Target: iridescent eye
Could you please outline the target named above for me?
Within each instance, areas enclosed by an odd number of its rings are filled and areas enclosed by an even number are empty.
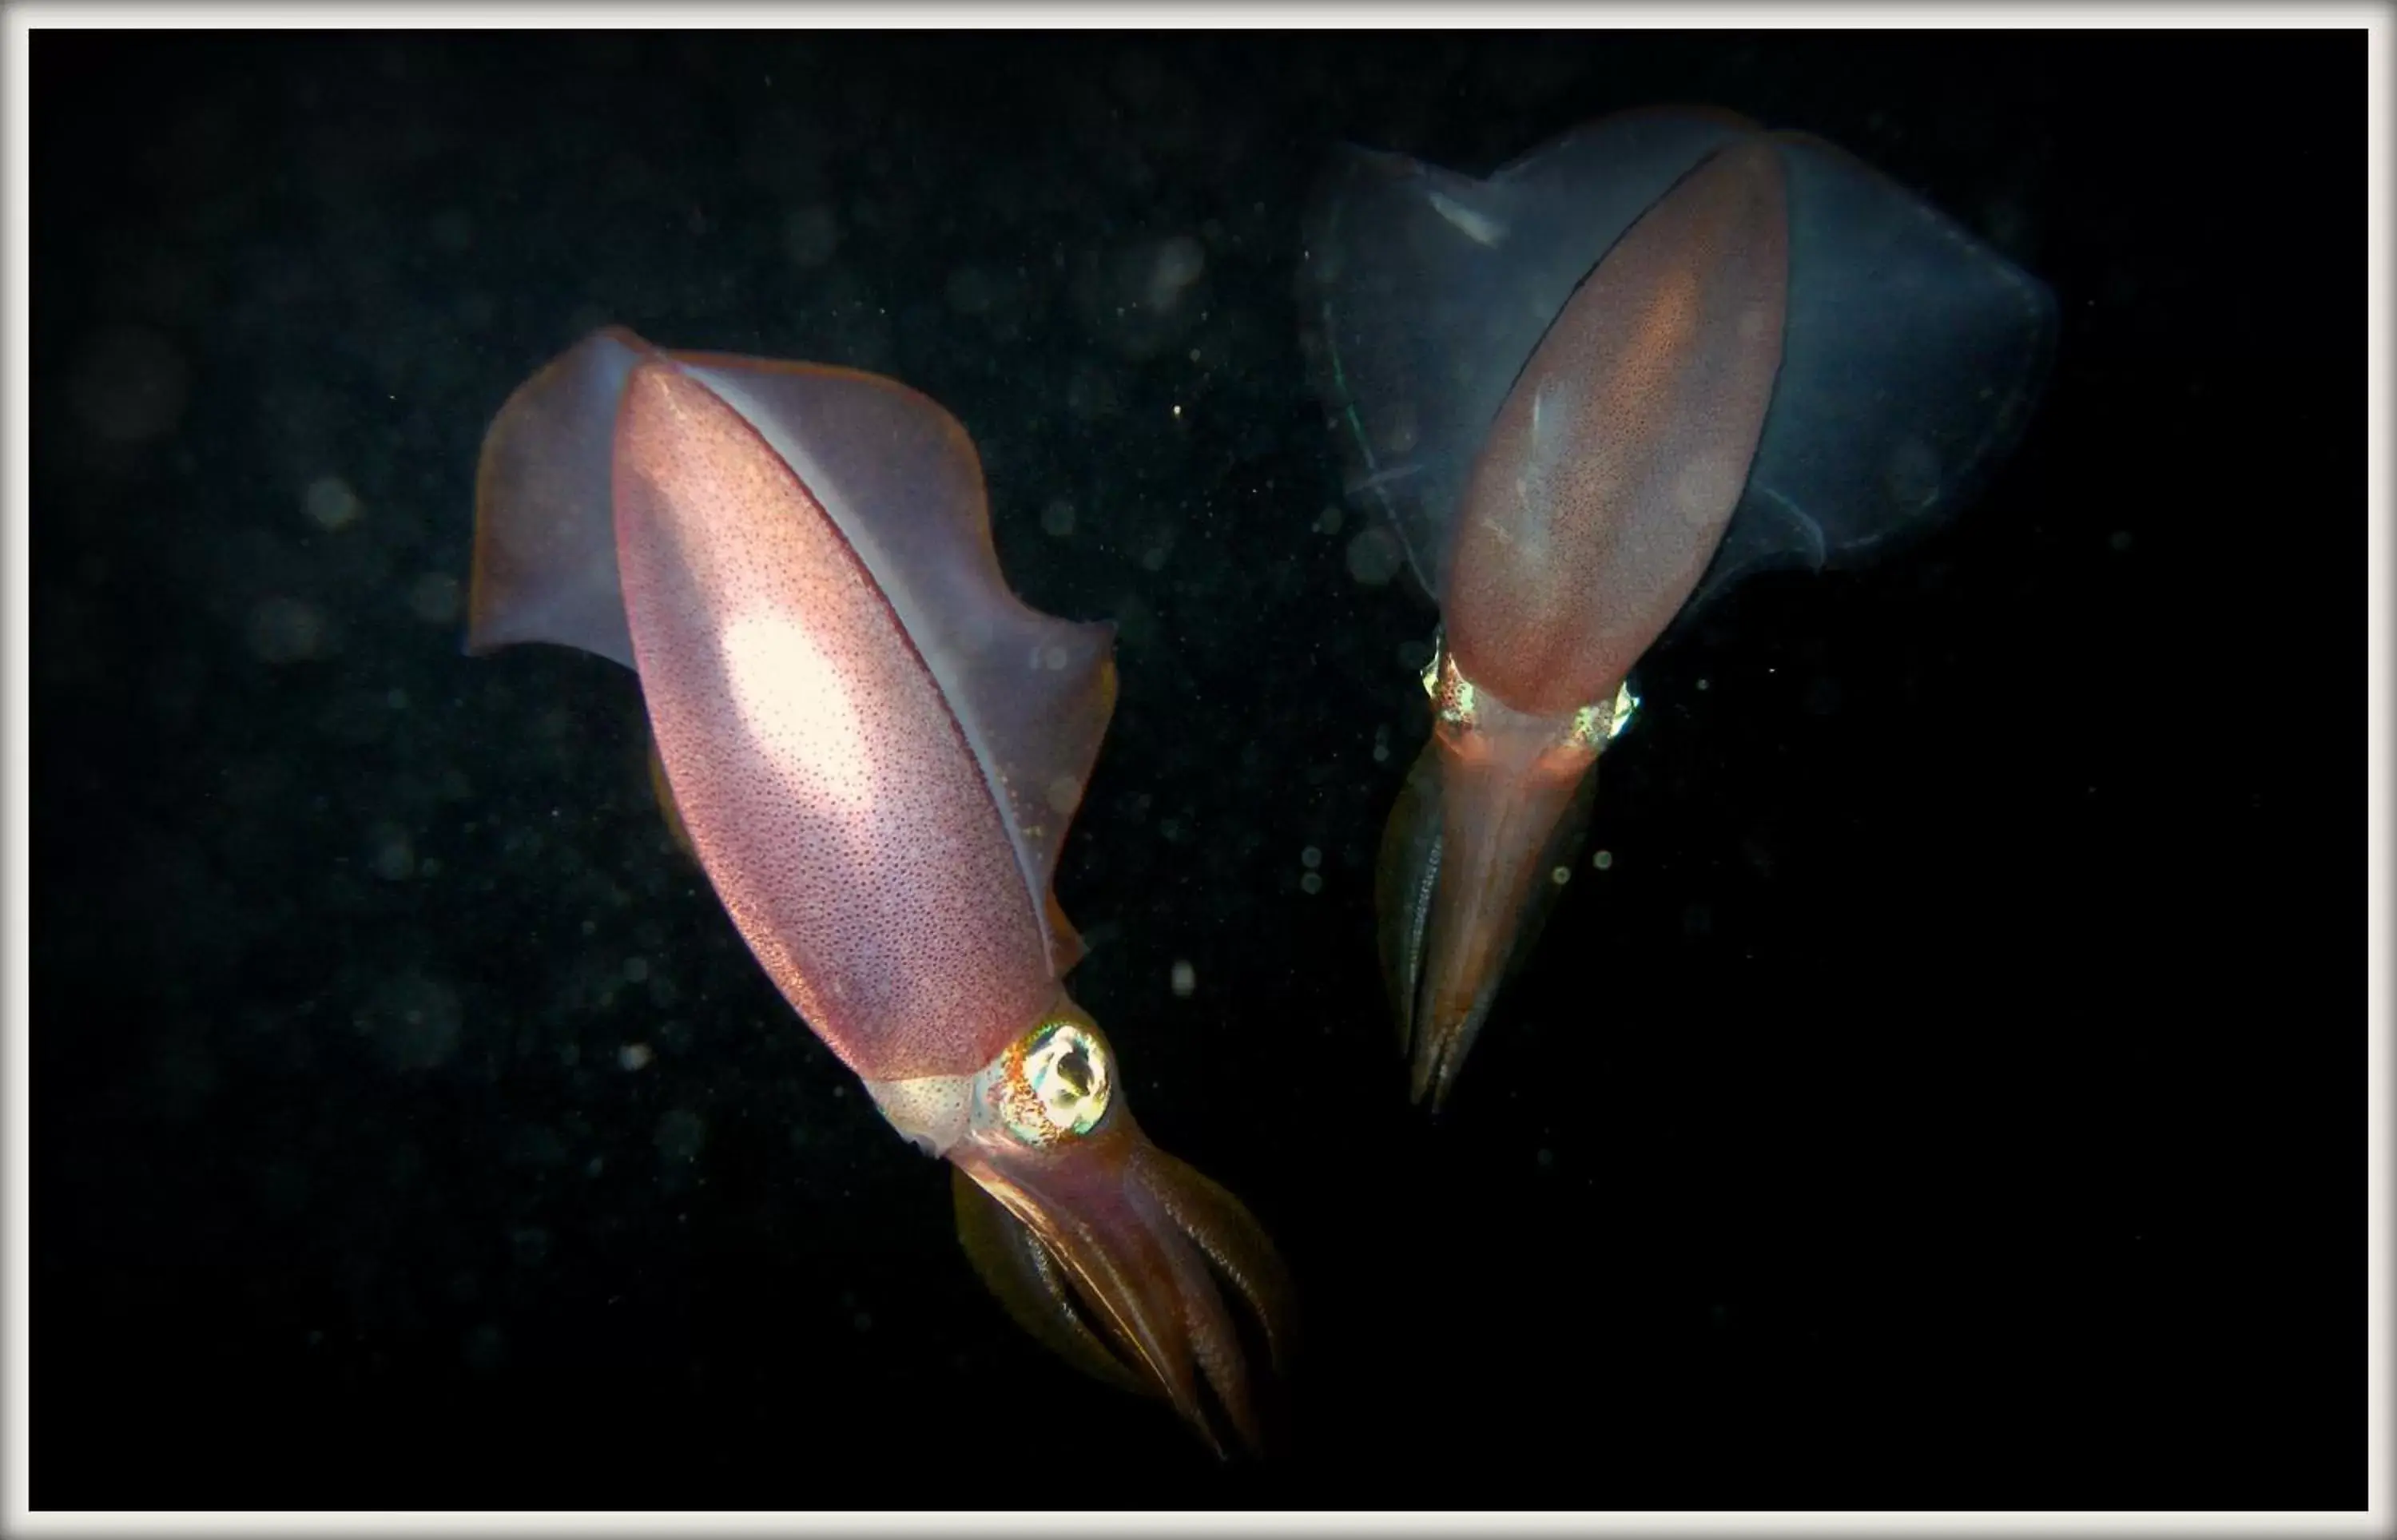
[[[1445,644],[1444,636],[1436,635],[1433,655],[1421,673],[1421,682],[1432,703],[1435,724],[1471,729],[1478,718],[1478,692],[1472,682],[1464,676]]]
[[[1106,1044],[1094,1028],[1070,1019],[1051,1019],[1028,1034],[994,1067],[999,1071],[987,1097],[1007,1131],[1028,1145],[1048,1146],[1088,1133],[1105,1118],[1111,1100],[1111,1063]]]
[[[1567,738],[1575,747],[1594,752],[1602,750],[1623,732],[1629,724],[1639,705],[1639,697],[1633,694],[1627,680],[1621,684],[1613,700],[1605,704],[1584,707],[1576,714]]]

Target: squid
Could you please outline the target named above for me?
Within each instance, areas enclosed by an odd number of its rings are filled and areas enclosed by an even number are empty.
[[[636,672],[652,738],[651,772],[675,837],[694,856],[759,965],[900,1134],[950,1164],[957,1228],[972,1264],[1012,1318],[1067,1361],[1109,1382],[1164,1398],[1219,1454],[1265,1444],[1265,1404],[1292,1343],[1291,1285],[1272,1242],[1235,1196],[1150,1142],[1133,1118],[1113,1045],[1062,983],[1083,949],[1051,889],[1057,856],[1100,748],[1116,698],[1112,626],[1047,617],[1018,600],[998,566],[979,458],[959,422],[927,397],[885,378],[812,364],[662,350],[618,326],[589,336],[514,392],[489,430],[478,468],[468,651],[548,642],[609,657]]]
[[[1324,177],[1307,216],[1299,292],[1303,344],[1355,504],[1388,522],[1441,620],[1424,676],[1432,730],[1386,824],[1376,876],[1380,950],[1414,1099],[1438,1110],[1541,919],[1549,870],[1580,838],[1602,755],[1635,714],[1634,668],[1664,632],[1754,572],[1854,564],[1908,543],[1960,509],[2015,442],[2046,378],[2056,325],[2048,289],[1947,216],[1829,144],[1710,109],[1628,112],[1581,126],[1480,179],[1391,153],[1346,149]]]

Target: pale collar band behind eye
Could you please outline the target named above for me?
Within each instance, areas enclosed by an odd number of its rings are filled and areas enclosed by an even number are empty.
[[[944,1157],[971,1127],[974,1089],[979,1075],[936,1075],[885,1081],[864,1079],[862,1082],[888,1122],[920,1148],[936,1157]]]

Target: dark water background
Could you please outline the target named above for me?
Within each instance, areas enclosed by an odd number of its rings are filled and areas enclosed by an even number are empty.
[[[33,85],[33,1502],[44,1506],[1079,1507],[2337,1507],[2364,1501],[2363,837],[2364,35],[846,37],[36,35]],[[1120,621],[1121,703],[1058,884],[1094,947],[1073,989],[1112,1033],[1151,1135],[1243,1194],[1290,1257],[1307,1309],[1294,1455],[1272,1474],[1221,1470],[1165,1412],[1082,1381],[1012,1331],[954,1245],[944,1172],[903,1145],[774,993],[654,813],[631,677],[567,653],[459,654],[475,454],[491,412],[532,367],[608,319],[667,344],[837,361],[897,374],[950,406],[981,445],[1005,570],[1040,608]],[[1694,99],[1829,136],[1987,232],[2060,293],[2061,361],[2046,407],[1987,499],[1937,541],[1867,575],[1752,583],[1644,669],[1647,715],[1609,757],[1587,861],[1436,1127],[1409,1107],[1373,965],[1370,868],[1383,816],[1426,725],[1414,677],[1432,615],[1404,582],[1359,582],[1290,299],[1300,205],[1323,145],[1344,136],[1481,171],[1589,115]]]

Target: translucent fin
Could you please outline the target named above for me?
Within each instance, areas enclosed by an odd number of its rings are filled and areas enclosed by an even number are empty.
[[[1079,943],[1048,897],[1058,853],[1105,735],[1116,696],[1111,622],[1076,623],[1049,617],[1025,605],[1008,586],[996,559],[978,457],[960,424],[931,399],[886,378],[839,368],[708,354],[676,353],[674,360],[743,416],[812,491],[877,582],[942,690],[997,793],[1031,891],[1051,915],[1058,972],[1081,952]]]
[[[2053,293],[1946,216],[1841,150],[1811,136],[1780,135],[1790,180],[1790,279],[1783,361],[1746,497],[1684,616],[1693,615],[1740,577],[1761,569],[1847,565],[1937,525],[1959,509],[2019,437],[2048,374],[2057,323]]]
[[[1308,219],[1302,278],[1303,342],[1344,457],[1351,498],[1389,516],[1427,591],[1441,595],[1450,534],[1466,472],[1516,377],[1574,288],[1632,222],[1711,151],[1754,129],[1732,114],[1680,109],[1620,114],[1580,127],[1480,181],[1399,156],[1348,149],[1331,168]],[[1748,490],[1682,617],[1748,573],[1778,566],[1817,568],[1864,557],[1953,512],[2018,436],[2043,381],[2056,336],[2055,300],[2044,286],[1926,204],[1835,148],[1806,136],[1777,135],[1789,175],[1789,297],[1784,357]]]
[[[594,334],[546,365],[509,397],[486,434],[477,471],[475,551],[470,591],[467,651],[479,654],[516,643],[545,642],[581,648],[631,668],[635,661],[621,591],[610,498],[611,449],[619,402],[628,372],[651,351],[629,332],[612,327]]]
[[[1466,475],[1515,378],[1577,285],[1638,217],[1715,147],[1750,129],[1742,119],[1695,111],[1622,113],[1581,127],[1506,167],[1486,183],[1394,154],[1343,147],[1310,204],[1300,282],[1304,347],[1342,450],[1349,497],[1390,518],[1427,593],[1441,595],[1450,532]]]

